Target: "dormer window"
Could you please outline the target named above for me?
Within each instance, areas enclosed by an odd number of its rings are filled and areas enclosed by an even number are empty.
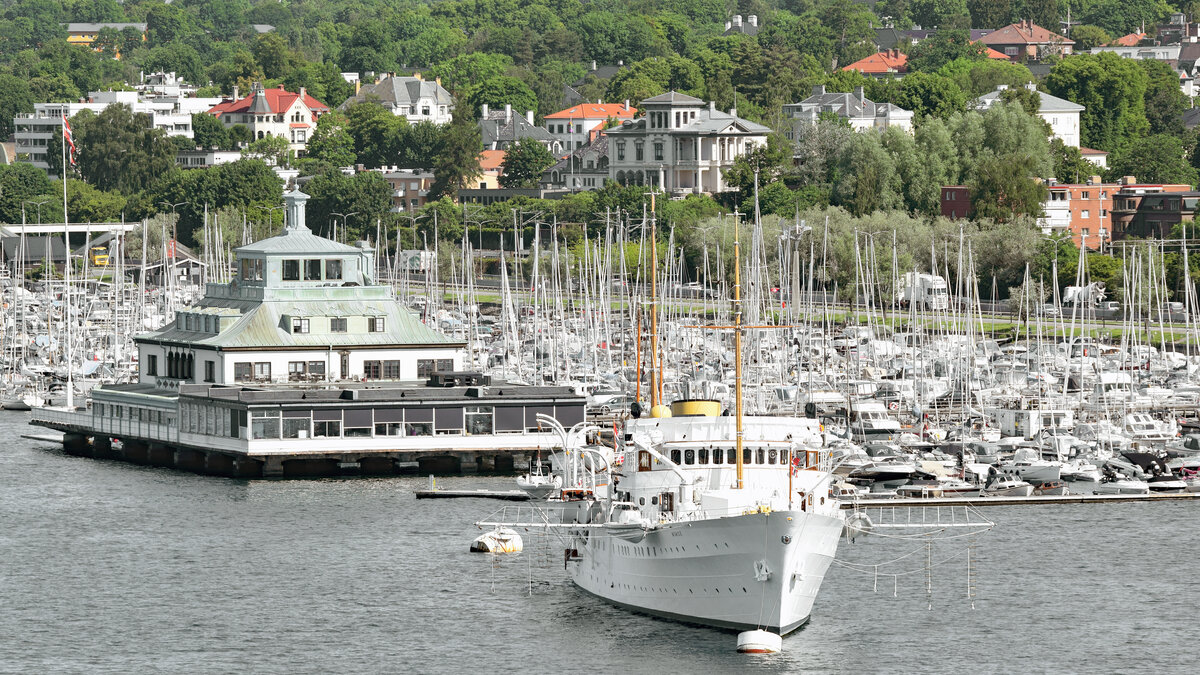
[[[338,259],[325,260],[325,278],[329,280],[342,280],[342,261]]]
[[[330,331],[334,333],[347,333],[347,319],[343,317],[330,318]]]
[[[310,320],[306,318],[293,317],[292,322],[292,334],[309,334]]]
[[[300,280],[300,260],[282,260],[282,280],[287,281],[296,281]]]
[[[309,281],[314,280],[321,280],[321,273],[322,261],[319,259],[309,259],[304,261],[304,279]]]
[[[385,317],[381,316],[368,317],[368,332],[385,332]]]

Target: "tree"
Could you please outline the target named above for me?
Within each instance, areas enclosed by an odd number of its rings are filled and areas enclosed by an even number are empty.
[[[872,133],[852,134],[850,141],[840,154],[837,161],[837,178],[833,194],[835,202],[844,206],[854,215],[862,215],[881,210],[895,209],[902,201],[899,191],[899,178],[894,161],[882,146],[879,134]]]
[[[497,76],[489,79],[467,90],[464,99],[456,108],[465,108],[471,115],[478,116],[483,105],[489,105],[491,109],[502,109],[506,104],[511,105],[516,114],[523,114],[527,111],[538,112],[538,101],[535,93],[520,79],[507,76]]]
[[[911,5],[912,20],[926,28],[947,27],[950,22],[961,17],[968,16],[967,4],[965,0],[912,0]]]
[[[970,97],[974,98],[993,91],[1000,85],[1006,85],[1011,88],[1021,87],[1033,81],[1033,75],[1025,65],[1004,60],[989,59],[981,60],[973,58],[959,58],[944,64],[936,73],[952,80]]]
[[[1063,182],[1080,183],[1087,180],[1091,177],[1101,175],[1101,169],[1095,164],[1082,158],[1079,148],[1066,145],[1061,139],[1055,138],[1050,141],[1050,151],[1053,164],[1053,176],[1058,180]]]
[[[1041,96],[1036,90],[1031,88],[1022,86],[1023,87],[1010,87],[1002,91],[999,98],[1002,102],[1009,103],[1015,103],[1021,106],[1028,115],[1037,115],[1041,107]]]
[[[1160,24],[1172,10],[1165,0],[1142,0],[1138,2],[1129,2],[1125,0],[1094,0],[1085,4],[1078,18],[1084,23],[1099,26],[1113,35],[1122,35],[1138,30],[1144,25],[1148,27]]]
[[[51,193],[52,184],[45,171],[26,162],[20,162],[10,165],[0,165],[0,223],[22,223],[23,202],[36,196]]]
[[[1102,28],[1092,25],[1083,25],[1075,27],[1071,31],[1070,38],[1075,42],[1074,49],[1076,53],[1088,53],[1092,48],[1104,45],[1112,41],[1111,35]]]
[[[453,93],[463,92],[492,78],[503,76],[513,64],[512,58],[503,54],[493,54],[475,52],[459,55],[433,65],[425,75],[429,79],[440,78],[443,86]]]
[[[97,115],[88,110],[80,111],[72,121],[78,171],[83,179],[102,190],[119,192],[126,195],[145,189],[175,166],[174,146],[168,142],[164,130],[153,128],[149,115],[143,113],[135,114],[125,105],[109,105]],[[61,156],[55,152],[61,150],[61,139],[56,137],[48,150],[48,162],[57,169],[61,169]]]
[[[432,159],[434,181],[430,190],[429,201],[435,201],[443,196],[456,198],[459,190],[468,186],[480,173],[481,140],[479,127],[472,114],[466,111],[466,106],[457,106],[450,124],[445,127],[441,143]]]
[[[1040,216],[1047,191],[1044,184],[1030,177],[1034,174],[1032,158],[1021,155],[1004,155],[984,158],[976,167],[974,180],[970,184],[972,207],[976,218],[986,218],[1002,223],[1009,222],[1020,216]]]
[[[193,139],[195,146],[208,149],[214,147],[225,150],[230,148],[230,138],[228,132],[216,116],[204,112],[192,114]]]
[[[1138,64],[1145,72],[1148,80],[1144,98],[1144,106],[1150,134],[1168,134],[1180,136],[1184,133],[1182,114],[1189,107],[1190,101],[1181,91],[1178,73],[1164,62],[1155,60],[1138,60]]]
[[[1189,164],[1185,157],[1182,141],[1176,137],[1164,134],[1149,136],[1129,145],[1112,155],[1108,175],[1110,181],[1128,175],[1136,176],[1140,181],[1150,183],[1169,183],[1195,185],[1198,180],[1197,169]]]
[[[966,4],[970,14],[971,26],[980,27],[999,28],[1010,22],[1012,14],[1012,0],[967,0]]]
[[[370,238],[374,236],[374,226],[377,220],[388,215],[392,205],[392,188],[380,172],[368,171],[348,176],[336,169],[331,169],[313,178],[305,187],[312,198],[307,206],[310,228],[319,233],[329,235],[333,224],[343,226],[343,217],[333,215],[355,213],[355,216],[346,216],[345,225],[352,238]]]
[[[900,81],[897,98],[891,101],[902,108],[912,110],[917,117],[931,116],[944,118],[956,112],[960,112],[966,109],[967,98],[961,89],[951,80],[931,73],[918,72],[907,75]]]
[[[931,72],[937,70],[946,64],[957,59],[980,60],[986,59],[987,47],[981,43],[972,43],[968,31],[959,29],[945,29],[938,31],[912,48],[907,65],[909,71]]]
[[[14,131],[13,120],[18,114],[34,112],[34,98],[29,84],[26,80],[7,74],[0,73],[0,138],[9,138]]]
[[[289,166],[292,152],[288,141],[285,137],[269,134],[265,136],[254,140],[242,150],[242,156],[246,158],[260,159],[271,165],[287,168]]]
[[[543,144],[532,138],[523,138],[509,146],[501,165],[502,174],[499,180],[500,186],[508,188],[536,188],[544,172],[556,162],[555,158]]]
[[[354,141],[354,151],[359,162],[370,168],[389,165],[394,154],[394,144],[398,127],[407,121],[394,115],[391,111],[374,101],[366,101],[353,104],[347,108],[346,115],[347,119],[346,130]]]
[[[1044,85],[1049,93],[1084,106],[1080,119],[1081,145],[1115,152],[1146,133],[1150,129],[1145,113],[1144,100],[1148,79],[1144,69],[1134,60],[1123,58],[1114,53],[1106,52],[1097,55],[1081,54],[1059,61],[1045,78]]]
[[[336,167],[354,166],[357,156],[354,151],[354,139],[348,130],[349,120],[341,112],[331,111],[318,119],[316,128],[306,147],[306,157]]]

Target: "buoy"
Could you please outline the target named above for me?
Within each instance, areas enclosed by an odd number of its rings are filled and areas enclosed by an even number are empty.
[[[515,553],[523,551],[523,542],[520,536],[516,531],[509,528],[500,527],[481,535],[474,540],[469,548],[470,552],[499,553]]]
[[[740,633],[737,640],[737,649],[738,653],[767,654],[778,653],[782,651],[782,639],[780,635],[763,630],[753,630]]]

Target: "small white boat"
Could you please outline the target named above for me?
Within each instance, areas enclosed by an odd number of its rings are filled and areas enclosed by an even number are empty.
[[[1025,481],[1013,476],[1003,475],[998,475],[991,481],[987,485],[981,493],[982,496],[993,497],[1025,497],[1030,496],[1033,492],[1033,485]]]
[[[544,499],[561,488],[561,476],[531,473],[520,475],[516,480],[518,488],[530,495],[534,499]]]
[[[504,527],[499,527],[478,537],[471,543],[470,552],[498,553],[516,553],[523,551],[523,541],[519,534],[513,529]]]

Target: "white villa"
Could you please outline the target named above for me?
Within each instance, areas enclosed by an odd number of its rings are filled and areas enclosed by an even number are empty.
[[[1038,115],[1050,125],[1053,137],[1061,139],[1067,146],[1080,147],[1080,115],[1085,110],[1084,106],[1054,96],[1044,92],[1038,92],[1040,99]],[[989,108],[1002,98],[1002,92],[1008,89],[1008,85],[999,85],[997,89],[976,99],[973,105],[978,110],[984,110]],[[1036,85],[1028,83],[1027,88],[1036,91]]]
[[[861,132],[868,129],[883,130],[894,126],[912,134],[914,113],[889,103],[875,103],[866,98],[863,87],[857,87],[853,93],[835,92],[826,92],[824,85],[815,85],[811,96],[799,102],[782,106],[784,116],[791,120],[792,129],[785,131],[785,136],[793,140],[800,137],[800,126],[817,124],[823,114],[835,115],[848,123],[853,130]]]

